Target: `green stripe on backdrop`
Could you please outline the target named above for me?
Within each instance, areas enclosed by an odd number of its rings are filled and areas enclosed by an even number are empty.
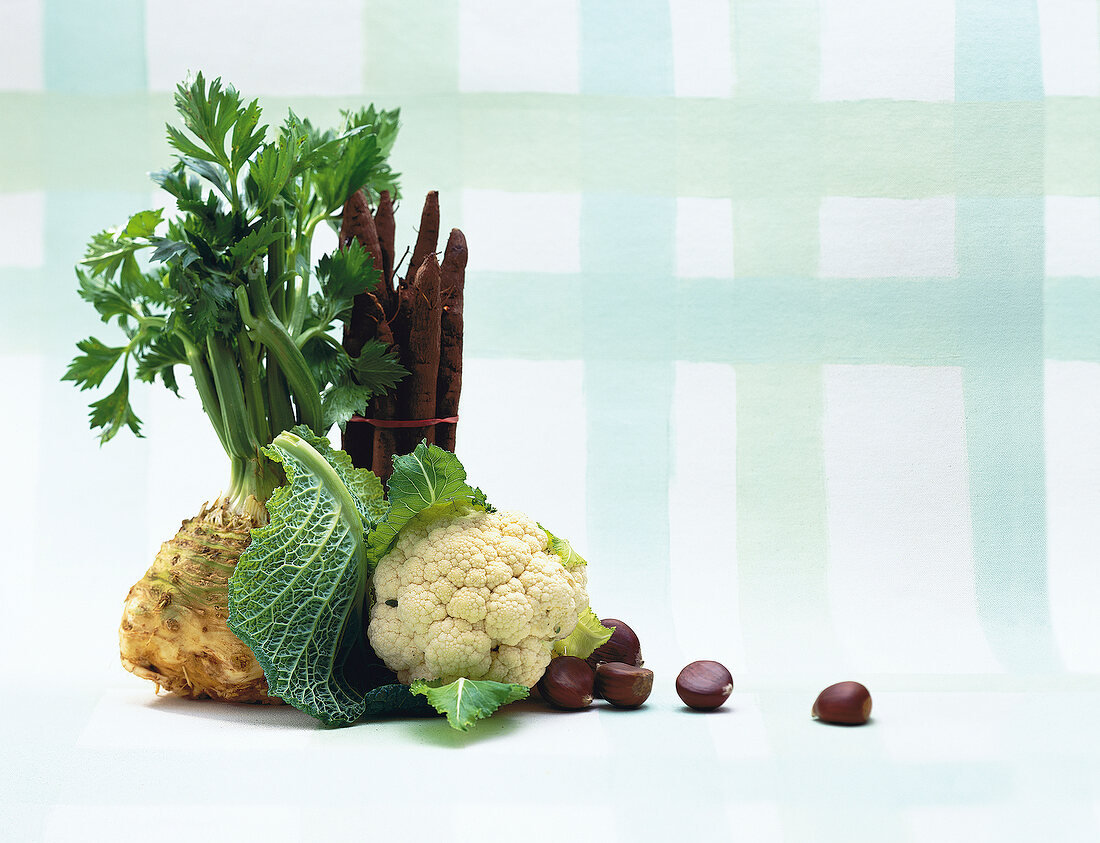
[[[731,20],[734,41],[735,93],[738,98],[757,99],[811,101],[817,97],[819,80],[820,46],[819,0],[789,0],[779,3],[768,0],[731,0]]]
[[[394,165],[443,189],[463,187],[517,191],[622,191],[661,195],[733,197],[739,216],[738,266],[739,275],[801,274],[817,245],[802,238],[803,226],[822,195],[920,198],[947,195],[1095,195],[1100,192],[1100,121],[1092,101],[1052,100],[1047,103],[924,103],[906,102],[808,103],[533,94],[392,95],[371,91],[361,97],[263,97],[266,117],[278,123],[289,107],[323,125],[335,123],[339,110],[369,101],[402,108],[403,126]],[[0,146],[0,191],[143,186],[146,172],[170,162],[163,123],[175,119],[169,93],[87,95],[0,93],[0,114],[24,130]],[[1052,133],[1045,147],[1034,126],[1045,117]],[[1048,185],[1033,160],[1045,158],[1052,168]],[[781,240],[788,222],[793,242]],[[801,255],[797,271],[788,262]],[[755,270],[756,260],[773,269]],[[772,235],[757,242],[758,232]]]
[[[384,107],[393,107],[413,96],[457,93],[460,45],[459,0],[371,0],[365,5],[362,20],[364,49],[362,54],[363,88],[369,98],[395,100]]]
[[[1097,106],[1097,99],[1092,97],[1063,98],[1053,97],[1045,99],[1045,192],[1050,195],[1095,196],[1100,195],[1100,110]]]
[[[788,674],[838,662],[839,644],[835,637],[827,599],[826,491],[822,434],[823,402],[822,367],[814,364],[771,364],[739,365],[736,370],[737,420],[737,558],[743,635],[748,669],[754,672]],[[799,664],[790,664],[791,654],[801,654]]]
[[[113,93],[145,91],[147,84],[144,1],[140,0],[102,0],[92,3],[85,0],[43,0],[43,47],[45,83],[48,90],[83,93]]]

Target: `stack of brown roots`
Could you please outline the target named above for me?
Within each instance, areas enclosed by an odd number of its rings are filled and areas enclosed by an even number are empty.
[[[367,421],[349,421],[341,444],[357,466],[370,468],[384,480],[391,475],[393,455],[409,453],[422,439],[453,452],[462,375],[463,297],[467,252],[465,237],[459,229],[451,229],[441,263],[437,256],[440,221],[437,191],[428,192],[424,205],[418,235],[403,279],[396,279],[394,206],[389,193],[383,190],[376,210],[372,210],[364,191],[359,191],[345,203],[340,238],[343,249],[354,239],[370,254],[375,269],[382,275],[375,289],[357,295],[343,342],[348,354],[355,358],[368,340],[379,339],[392,347],[409,373],[392,393],[374,398],[367,409]]]

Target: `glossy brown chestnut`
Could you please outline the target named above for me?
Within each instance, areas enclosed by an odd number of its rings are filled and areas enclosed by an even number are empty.
[[[613,706],[626,709],[639,707],[647,700],[651,693],[653,684],[653,672],[645,668],[617,662],[606,662],[598,665],[595,672],[595,685],[597,694]]]
[[[827,723],[850,725],[859,725],[867,722],[870,716],[872,705],[871,697],[866,687],[855,681],[845,681],[827,687],[818,696],[812,708],[811,715]]]
[[[569,710],[578,710],[588,707],[593,701],[594,672],[584,659],[572,656],[562,656],[552,659],[537,687],[540,694],[547,702],[558,708]]]
[[[597,648],[586,660],[594,670],[598,664],[605,662],[616,662],[641,667],[643,663],[639,639],[632,629],[622,621],[610,618],[601,620],[602,625],[609,628],[614,627],[614,631],[609,641]]]
[[[715,661],[701,660],[687,665],[680,673],[676,681],[676,690],[685,704],[694,709],[702,711],[711,711],[723,705],[733,691],[733,679],[729,671],[721,664]]]

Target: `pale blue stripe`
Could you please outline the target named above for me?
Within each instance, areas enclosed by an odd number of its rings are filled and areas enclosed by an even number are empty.
[[[658,96],[671,95],[673,91],[671,25],[667,0],[589,0],[581,4],[581,90],[587,94]]]
[[[956,0],[956,51],[955,68],[957,101],[1006,101],[1043,100],[1043,92],[1037,6],[1035,0]]]
[[[964,333],[964,389],[978,613],[993,651],[1009,671],[1043,671],[1059,667],[1052,632],[1047,585],[1044,427],[1043,410],[1043,292],[1044,204],[1042,199],[960,199],[957,210],[957,244],[963,297],[961,314]]]
[[[1044,308],[1045,334],[1045,356],[1050,359],[1100,362],[1100,278],[1048,278],[1045,285]]]
[[[43,43],[45,84],[48,90],[83,93],[113,93],[143,91],[147,84],[144,3],[140,0],[103,0],[93,3],[80,0],[44,0],[43,18],[44,22]],[[181,6],[180,14],[187,14],[185,6]]]

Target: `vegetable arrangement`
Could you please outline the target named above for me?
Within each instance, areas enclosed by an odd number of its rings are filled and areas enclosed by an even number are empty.
[[[611,637],[587,605],[585,563],[569,545],[520,513],[498,513],[466,479],[465,471],[453,453],[421,442],[411,454],[395,457],[386,500],[379,478],[303,426],[278,436],[265,453],[282,465],[288,481],[269,499],[270,524],[254,531],[252,543],[242,555],[229,583],[230,628],[250,647],[262,665],[273,694],[329,724],[350,723],[364,716],[417,710],[416,695],[422,695],[460,730],[509,701],[525,698],[556,652],[589,654]]]
[[[120,629],[120,653],[126,669],[184,697],[267,703],[287,702],[330,724],[350,723],[364,716],[437,710],[461,731],[506,703],[526,697],[554,656],[586,657],[612,636],[587,605],[585,561],[567,543],[521,513],[498,513],[472,485],[452,449],[461,375],[465,237],[452,229],[442,263],[438,262],[439,198],[430,192],[406,277],[396,285],[393,214],[398,182],[386,161],[396,135],[398,111],[345,112],[339,130],[321,131],[291,112],[270,140],[257,101],[245,104],[234,88],[198,77],[178,86],[174,100],[185,128],[167,127],[177,164],[152,177],[174,199],[175,211],[147,210],[92,238],[77,273],[80,295],[125,337],[118,346],[86,338],[64,376],[84,389],[100,387],[113,370],[121,374],[114,391],[91,404],[90,422],[105,443],[126,427],[140,437],[142,428],[129,399],[129,380],[159,381],[178,394],[176,366],[188,366],[206,414],[230,460],[229,488],[163,544],[150,570],[128,593]],[[326,432],[365,412],[383,424],[369,436],[344,436],[352,455],[331,446]],[[321,222],[340,231],[339,249],[314,261],[310,245]]]
[[[311,245],[318,224],[339,225],[342,206],[361,188],[372,196],[397,191],[396,176],[385,162],[397,133],[398,111],[348,111],[339,130],[321,131],[291,112],[271,139],[256,100],[246,104],[235,90],[199,76],[177,88],[175,101],[184,129],[168,125],[168,141],[176,151],[176,165],[152,176],[174,201],[175,213],[166,220],[161,209],[134,214],[124,226],[95,234],[77,271],[80,295],[123,332],[123,344],[111,345],[91,336],[77,344],[80,352],[64,376],[84,389],[99,387],[113,370],[122,372],[113,392],[91,404],[90,422],[105,443],[126,426],[141,436],[140,422],[129,401],[130,378],[163,384],[177,393],[176,366],[188,366],[206,414],[230,460],[228,489],[163,545],[147,575],[130,590],[119,631],[123,665],[136,674],[184,696],[271,702],[259,663],[225,626],[227,580],[253,529],[267,523],[266,501],[285,477],[279,465],[265,458],[262,451],[280,432],[299,423],[321,433],[364,410],[370,398],[388,392],[407,372],[381,339],[364,341],[351,354],[330,334],[334,326],[349,323],[355,297],[378,284],[380,276],[358,242],[312,262]]]

